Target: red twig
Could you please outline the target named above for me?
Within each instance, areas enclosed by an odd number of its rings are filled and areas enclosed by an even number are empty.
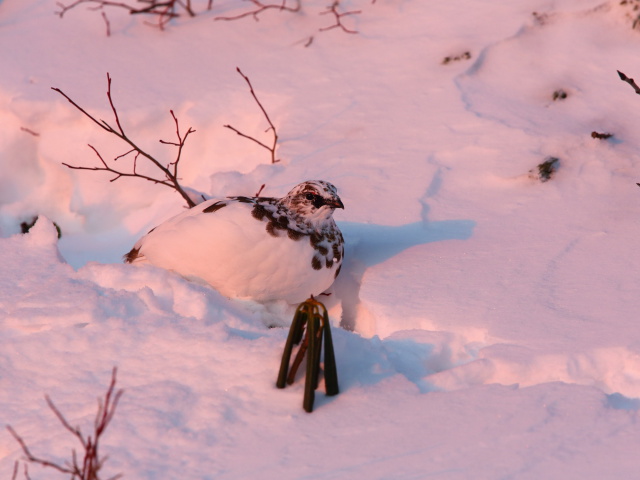
[[[194,207],[195,203],[181,186],[179,182],[178,166],[187,137],[196,131],[191,128],[188,129],[184,136],[181,135],[177,119],[174,113],[170,111],[175,123],[178,142],[161,141],[161,143],[177,146],[178,152],[174,161],[165,166],[150,154],[143,150],[132,140],[126,134],[123,128],[111,94],[111,77],[107,72],[107,79],[108,83],[107,96],[116,124],[115,128],[105,121],[97,119],[81,107],[60,89],[52,87],[53,90],[59,93],[64,97],[77,109],[101,128],[107,132],[116,136],[131,147],[127,152],[116,157],[114,161],[124,157],[134,152],[135,154],[132,173],[118,170],[110,166],[93,146],[88,145],[97,155],[102,165],[95,167],[74,166],[63,162],[68,168],[81,170],[104,171],[112,173],[117,176],[111,179],[112,182],[122,177],[134,177],[141,178],[154,183],[167,186],[177,191],[187,203],[188,207]],[[157,178],[141,174],[136,171],[137,160],[140,156],[148,160],[163,173],[164,178]]]
[[[300,0],[295,0],[295,6],[287,6],[287,0],[282,0],[281,4],[267,4],[263,3],[259,0],[248,0],[257,7],[256,9],[232,16],[219,16],[214,18],[215,21],[220,20],[229,21],[236,20],[251,16],[257,21],[259,21],[258,15],[267,10],[274,9],[281,11],[297,12],[301,9]]]
[[[253,137],[243,133],[231,125],[223,125],[227,128],[235,132],[235,133],[256,143],[262,147],[270,151],[271,155],[271,163],[276,163],[280,160],[275,158],[275,155],[278,138],[276,129],[265,109],[257,97],[250,81],[248,77],[242,73],[242,71],[237,66],[236,70],[244,79],[249,86],[250,92],[266,119],[269,125],[265,132],[272,131],[273,137],[272,145],[269,146]]]
[[[640,94],[640,88],[636,83],[633,78],[630,78],[620,71],[617,71],[618,74],[621,80],[629,84],[634,90],[636,94]]]
[[[355,34],[359,33],[355,30],[352,30],[346,27],[342,22],[342,17],[360,14],[361,12],[360,10],[356,10],[343,12],[339,12],[338,9],[340,5],[340,0],[335,0],[331,5],[327,7],[326,11],[320,13],[321,15],[330,14],[334,16],[335,23],[327,27],[320,28],[319,31],[325,31],[330,30],[336,28],[341,28],[345,32],[351,34]]]
[[[33,136],[38,137],[40,134],[26,127],[20,127],[20,130],[25,132]]]
[[[83,448],[84,454],[81,466],[78,460],[76,451],[72,449],[72,460],[63,465],[33,455],[26,443],[10,425],[7,429],[21,447],[27,462],[54,469],[62,473],[70,474],[72,479],[87,480],[99,480],[98,472],[103,466],[105,458],[100,458],[98,449],[100,439],[113,418],[119,400],[124,390],[115,390],[117,370],[114,366],[110,384],[103,400],[98,399],[98,411],[94,423],[93,436],[84,436],[79,427],[72,426],[48,396],[44,396],[47,403],[64,428],[68,431],[79,441]],[[17,474],[17,461],[14,469],[13,480]],[[29,478],[27,467],[25,463],[25,478]],[[112,480],[122,477],[120,475],[116,475]]]
[[[10,425],[5,426],[9,432],[14,438],[18,442],[22,449],[27,461],[32,463],[36,463],[42,466],[54,468],[62,473],[77,474],[76,470],[68,467],[64,467],[57,464],[53,462],[34,456],[29,449],[25,442]]]
[[[101,14],[106,26],[106,34],[109,38],[111,35],[110,23],[107,16],[105,12],[101,12]]]
[[[161,140],[160,139],[160,143],[177,146],[178,148],[178,152],[176,156],[176,160],[174,162],[170,162],[169,166],[172,166],[174,170],[173,173],[177,178],[177,169],[185,143],[187,138],[190,134],[196,131],[190,127],[189,128],[183,137],[181,136],[178,119],[177,118],[172,110],[170,110],[170,114],[174,120],[176,128],[176,135],[178,139],[178,143]]]
[[[76,0],[69,4],[64,4],[61,2],[56,2],[59,9],[56,13],[61,19],[70,10],[82,4],[92,5],[91,10],[102,10],[106,7],[125,9],[130,14],[134,15],[141,14],[151,15],[157,17],[157,22],[156,26],[162,30],[171,19],[179,17],[178,10],[183,10],[191,17],[195,16],[196,14],[191,5],[191,0],[143,0],[146,6],[142,7],[138,7],[130,5],[124,2],[109,0]],[[107,25],[107,35],[110,36],[110,26],[103,11],[102,15]],[[212,4],[212,0],[208,1],[208,9],[211,9]]]
[[[109,74],[107,72],[107,78],[108,84],[107,95],[109,103],[111,108],[119,131],[121,135],[124,135],[124,132],[120,122],[118,114],[112,99],[111,90],[111,84],[112,80]],[[107,126],[106,122],[102,122]]]

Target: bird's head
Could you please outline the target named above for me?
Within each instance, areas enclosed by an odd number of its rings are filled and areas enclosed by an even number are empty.
[[[330,183],[322,180],[314,180],[301,183],[295,187],[282,199],[282,203],[290,210],[294,213],[313,223],[321,223],[330,218],[336,208],[345,208],[337,192],[336,187]]]

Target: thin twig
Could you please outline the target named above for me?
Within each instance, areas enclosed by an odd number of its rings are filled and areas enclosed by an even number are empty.
[[[629,77],[620,71],[618,69],[617,72],[621,80],[629,84],[634,90],[636,94],[640,94],[640,88],[634,80],[634,79]],[[640,182],[636,184],[640,187]],[[593,133],[598,133],[593,131],[592,135],[593,137]]]
[[[287,6],[287,0],[283,0],[281,4],[265,4],[258,0],[249,0],[257,7],[256,9],[232,16],[219,16],[214,18],[214,21],[220,20],[231,21],[240,19],[251,16],[257,21],[259,21],[259,15],[267,10],[274,9],[281,11],[298,12],[301,7],[300,0],[295,0],[295,6]]]
[[[103,11],[101,14],[106,26],[106,33],[107,37],[110,37],[111,35],[110,23],[108,18],[105,12]]]
[[[149,5],[142,7],[136,7],[123,2],[108,0],[76,0],[68,5],[61,2],[56,2],[59,9],[56,13],[61,19],[69,11],[82,4],[93,5],[92,10],[102,10],[106,7],[126,9],[130,15],[139,15],[143,14],[157,16],[157,26],[162,31],[171,19],[179,17],[178,9],[183,9],[189,16],[194,17],[196,14],[191,5],[191,0],[144,0]],[[107,25],[107,36],[110,36],[110,27],[103,10],[102,15]],[[212,0],[208,1],[208,9],[211,9],[212,4]]]
[[[172,109],[170,113],[174,121],[176,128],[176,135],[178,139],[178,143],[161,140],[160,139],[160,143],[176,146],[178,147],[178,152],[176,156],[176,160],[170,163],[168,167],[171,166],[173,167],[173,173],[174,177],[178,178],[178,164],[181,158],[182,151],[184,147],[187,138],[190,134],[195,132],[195,130],[189,127],[183,138],[180,132],[179,123],[177,118]]]
[[[61,466],[53,462],[43,459],[37,457],[32,454],[25,442],[10,425],[5,426],[9,432],[14,438],[18,442],[22,449],[27,461],[32,463],[36,463],[41,465],[45,467],[50,467],[55,469],[63,473],[70,473],[74,475],[75,471],[66,467]]]
[[[233,131],[237,134],[254,142],[271,152],[271,163],[273,164],[279,162],[280,160],[275,158],[278,137],[276,129],[265,109],[259,100],[248,77],[237,67],[236,70],[244,79],[248,85],[252,96],[258,105],[269,125],[265,132],[272,131],[273,135],[273,141],[271,146],[269,146],[255,138],[249,135],[243,133],[231,125],[224,125],[224,127]]]
[[[601,133],[596,131],[592,131],[591,136],[592,138],[596,139],[605,140],[610,138],[613,137],[613,134],[609,133]]]
[[[636,83],[633,78],[631,78],[626,75],[620,71],[618,70],[617,72],[621,80],[629,84],[634,90],[636,94],[640,94],[640,88]]]
[[[141,174],[136,171],[136,161],[134,160],[133,172],[125,172],[119,171],[109,166],[95,147],[89,144],[87,145],[91,148],[97,156],[104,167],[93,167],[75,166],[62,162],[63,165],[71,169],[95,171],[104,171],[112,173],[116,175],[114,178],[110,179],[110,182],[113,182],[121,177],[134,177],[141,178],[154,183],[168,186],[173,188],[173,185],[168,180],[160,180],[156,178]],[[117,157],[116,160],[125,156],[135,151],[136,150],[130,150],[130,151]],[[136,154],[136,160],[138,155]]]
[[[84,448],[86,445],[81,433],[79,427],[73,427],[69,424],[64,416],[58,409],[47,394],[45,397],[46,403],[53,412],[65,429],[66,429],[80,440]]]
[[[99,480],[98,473],[107,458],[100,458],[98,449],[99,441],[113,417],[119,400],[123,393],[122,389],[115,391],[117,369],[113,367],[111,381],[103,401],[98,399],[98,410],[94,424],[93,436],[84,436],[79,427],[73,427],[49,397],[45,396],[47,404],[66,430],[70,432],[81,444],[84,451],[84,456],[80,467],[76,451],[72,449],[71,460],[63,465],[33,455],[26,443],[11,426],[7,425],[7,429],[21,447],[27,462],[54,469],[62,473],[71,474],[71,479],[88,480]],[[13,479],[15,479],[17,472],[17,462],[15,463]],[[25,478],[29,478],[27,467],[25,463]],[[111,480],[121,478],[121,474],[114,476]]]
[[[108,72],[107,75],[107,79],[108,85],[107,94],[108,100],[114,116],[119,131],[122,136],[124,136],[124,131],[121,125],[118,114],[113,101],[111,93],[111,84],[112,80]],[[106,122],[102,121],[107,125]]]
[[[40,134],[26,127],[20,127],[20,130],[29,134],[35,137],[41,136],[40,135]]]
[[[133,172],[123,172],[110,167],[94,146],[88,145],[96,154],[103,166],[93,167],[74,166],[66,163],[62,163],[70,169],[104,171],[113,173],[117,176],[109,181],[113,182],[121,177],[138,177],[159,184],[165,185],[177,191],[187,203],[188,207],[194,207],[195,203],[180,185],[178,175],[178,166],[187,137],[196,131],[189,127],[184,137],[180,134],[178,122],[174,112],[170,111],[176,125],[178,143],[162,141],[161,142],[179,147],[176,159],[165,166],[159,161],[140,147],[127,136],[122,125],[111,94],[111,77],[107,72],[107,96],[116,124],[116,129],[106,121],[97,119],[81,107],[59,88],[52,87],[53,90],[59,93],[64,97],[77,109],[102,129],[109,133],[114,135],[129,145],[132,148],[125,153],[118,156],[113,160],[117,160],[131,153],[135,152]],[[165,179],[160,179],[138,173],[136,169],[136,163],[138,156],[144,157],[163,173]]]
[[[351,34],[357,34],[358,31],[347,28],[342,22],[342,17],[360,14],[361,12],[360,10],[356,10],[343,12],[339,12],[338,9],[340,5],[340,0],[335,0],[331,5],[327,7],[326,11],[320,13],[320,15],[330,14],[334,16],[335,23],[327,27],[320,28],[319,31],[325,31],[330,30],[336,28],[341,28],[345,32]]]

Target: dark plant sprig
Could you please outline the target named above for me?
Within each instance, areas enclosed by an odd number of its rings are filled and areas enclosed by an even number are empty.
[[[272,4],[264,3],[259,0],[248,0],[257,8],[236,15],[228,16],[219,16],[214,18],[215,21],[221,20],[226,21],[231,21],[240,19],[251,16],[254,20],[259,21],[259,15],[268,10],[275,10],[293,12],[297,12],[300,10],[301,6],[300,0],[296,0],[293,6],[287,4],[287,0],[282,0],[281,4]]]
[[[163,31],[169,21],[180,16],[180,11],[186,12],[189,16],[193,17],[197,14],[192,6],[192,0],[140,0],[139,3],[147,4],[143,6],[133,6],[127,3],[121,1],[107,0],[76,0],[71,3],[65,4],[61,2],[56,2],[59,9],[56,13],[61,19],[69,11],[82,4],[90,5],[92,10],[103,10],[108,7],[124,9],[131,15],[151,15],[157,18],[156,26]],[[110,36],[110,25],[105,13],[101,12],[107,26],[107,35]],[[213,0],[208,0],[207,10],[212,8]]]
[[[21,447],[24,454],[26,462],[57,470],[58,472],[70,475],[72,479],[85,480],[99,480],[99,472],[103,467],[106,457],[99,457],[99,444],[101,439],[114,416],[119,401],[124,391],[115,389],[116,384],[117,368],[113,367],[111,381],[103,400],[98,398],[98,409],[94,423],[93,435],[85,436],[79,427],[73,427],[49,397],[45,396],[47,404],[64,428],[74,436],[80,443],[83,449],[83,457],[80,463],[76,450],[72,450],[72,460],[63,465],[34,455],[29,448],[24,440],[11,426],[7,425],[7,429]],[[18,468],[16,461],[13,477],[15,479]],[[109,479],[115,480],[123,476],[119,474]],[[25,476],[29,478],[27,470],[25,463]]]
[[[602,132],[592,131],[591,136],[592,138],[596,139],[605,140],[610,138],[613,137],[613,134],[605,132],[601,133]]]
[[[256,198],[259,197],[264,188],[265,188],[266,184],[262,184],[261,186],[255,195]]]
[[[332,4],[323,12],[320,13],[320,15],[333,15],[335,23],[327,27],[320,28],[319,31],[325,31],[330,30],[336,28],[340,28],[346,33],[353,34],[357,34],[359,31],[347,28],[342,22],[342,18],[346,16],[361,14],[361,10],[357,10],[341,12],[339,10],[340,4],[340,0],[334,0]]]
[[[131,147],[128,151],[116,157],[114,161],[133,154],[133,166],[132,171],[128,172],[117,169],[108,164],[96,148],[91,145],[87,145],[95,152],[102,166],[89,167],[72,165],[62,162],[68,168],[81,170],[104,171],[116,175],[110,181],[112,182],[122,177],[134,177],[170,187],[178,192],[186,202],[188,206],[192,208],[196,204],[182,187],[179,182],[178,172],[179,164],[186,140],[190,134],[196,132],[190,126],[184,135],[180,133],[179,122],[172,109],[170,112],[176,127],[177,142],[171,142],[160,140],[161,143],[178,147],[176,159],[165,166],[159,161],[136,144],[124,131],[116,108],[113,101],[111,91],[111,77],[107,72],[107,80],[108,84],[107,93],[108,100],[115,120],[116,128],[103,120],[98,120],[80,106],[59,88],[52,87],[52,89],[62,95],[77,109],[101,128],[107,132],[116,136]],[[137,162],[140,157],[145,158],[163,173],[164,179],[142,174],[137,171]]]
[[[265,132],[271,131],[273,135],[273,139],[270,146],[251,136],[243,133],[231,125],[227,124],[223,126],[233,131],[238,135],[254,142],[270,152],[271,160],[272,164],[279,162],[280,160],[276,158],[276,149],[279,136],[274,125],[262,104],[259,100],[248,77],[237,66],[236,70],[241,75],[248,85],[252,96],[262,112],[269,125]]]
[[[621,80],[629,84],[634,90],[636,94],[640,94],[640,88],[636,83],[633,78],[631,78],[626,75],[622,72],[618,70],[617,72]]]

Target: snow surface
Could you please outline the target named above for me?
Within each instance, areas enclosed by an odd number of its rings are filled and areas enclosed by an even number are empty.
[[[640,257],[636,254],[640,228],[638,98],[615,70],[640,78],[640,32],[632,30],[636,2],[573,0],[474,1],[342,0],[340,9],[362,11],[341,19],[358,34],[317,30],[333,23],[331,15],[320,15],[330,1],[304,0],[300,13],[268,11],[258,20],[214,21],[215,17],[248,11],[249,2],[217,0],[209,13],[195,0],[200,15],[176,19],[163,32],[146,24],[144,18],[109,9],[110,37],[100,13],[80,6],[58,19],[53,0],[0,1],[0,168],[0,422],[18,430],[36,454],[64,461],[77,446],[44,403],[47,393],[72,422],[88,431],[114,365],[125,394],[101,447],[109,457],[104,470],[133,479],[507,479],[575,479],[638,478],[640,388]],[[193,127],[181,163],[183,184],[211,196],[252,195],[265,183],[264,195],[281,196],[301,180],[323,178],[337,185],[347,210],[335,214],[347,242],[345,266],[329,300],[341,392],[336,398],[318,394],[313,414],[302,411],[302,381],[282,391],[274,387],[290,311],[228,300],[211,289],[156,268],[122,265],[121,256],[150,228],[184,208],[182,199],[168,188],[130,179],[109,183],[110,175],[66,169],[61,162],[91,166],[98,162],[88,143],[110,159],[126,150],[49,87],[58,87],[99,118],[113,121],[105,93],[107,71],[111,74],[114,100],[127,133],[168,163],[176,151],[157,140],[174,140],[175,127],[168,111],[174,110],[182,128]],[[264,139],[266,123],[236,68],[248,75],[279,131],[278,164],[270,165],[267,151],[224,128],[225,123]],[[9,479],[22,450],[4,429],[0,435],[0,475]],[[529,173],[550,156],[560,159],[558,172],[545,183]],[[30,467],[31,478],[61,478],[54,471]],[[20,234],[20,223],[41,216],[28,235]],[[591,138],[591,131],[615,134],[608,141]],[[63,230],[59,242],[51,220]],[[568,97],[553,101],[560,88]]]

